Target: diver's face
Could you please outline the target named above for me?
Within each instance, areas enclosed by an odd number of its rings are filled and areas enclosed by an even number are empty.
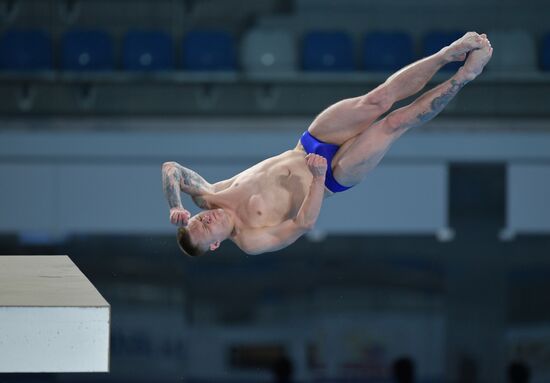
[[[214,250],[218,247],[220,243],[228,237],[231,231],[229,217],[223,209],[212,209],[203,211],[197,214],[190,219],[188,225],[188,229],[194,241],[200,248]]]

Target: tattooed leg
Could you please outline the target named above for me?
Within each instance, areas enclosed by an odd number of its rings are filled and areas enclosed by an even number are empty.
[[[487,40],[482,48],[471,52],[464,66],[450,79],[424,94],[409,105],[396,110],[369,127],[362,133],[353,139],[348,141],[342,145],[333,160],[333,174],[337,181],[343,185],[350,186],[357,184],[378,164],[394,141],[409,129],[426,123],[440,113],[443,109],[469,81],[473,80],[480,73],[491,57],[492,51],[490,44]]]
[[[427,83],[440,68],[448,63],[455,61],[464,61],[468,52],[481,47],[483,43],[484,38],[480,35],[474,32],[468,32],[464,36],[438,52],[432,55],[407,66],[389,77],[381,87],[385,87],[395,100],[400,100],[415,94],[424,88]]]
[[[395,111],[391,113],[386,117],[385,126],[390,133],[396,133],[399,135],[410,128],[419,126],[429,121],[439,114],[443,109],[456,95],[461,90],[463,86],[477,77],[481,72],[490,59],[492,54],[492,48],[488,40],[484,37],[484,44],[482,48],[471,52],[464,66],[460,68],[456,74],[450,79],[424,94],[411,104]]]
[[[458,92],[466,83],[465,79],[453,78],[426,93],[413,103],[405,107],[398,109],[368,128],[354,139],[350,140],[340,147],[333,160],[333,173],[336,180],[343,185],[352,186],[362,181],[370,170],[376,167],[395,140],[409,128],[423,124],[436,116]]]
[[[402,133],[407,130],[424,124],[432,119],[441,112],[444,108],[458,93],[468,81],[458,76],[454,76],[450,79],[424,94],[409,106],[396,110],[387,116],[386,127],[388,132],[393,133]]]
[[[308,128],[309,132],[315,137],[322,141],[340,145],[362,133],[374,122],[389,110],[395,102],[413,95],[422,90],[439,69],[447,63],[455,61],[463,61],[469,51],[479,48],[483,41],[483,36],[473,32],[468,32],[461,38],[432,55],[417,61],[401,69],[389,77],[381,84],[367,93],[357,97],[348,98],[331,105],[320,113]]]

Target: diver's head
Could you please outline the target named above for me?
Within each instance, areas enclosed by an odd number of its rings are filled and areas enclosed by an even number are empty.
[[[179,228],[177,237],[178,243],[182,251],[191,256],[198,256],[202,255],[208,251],[216,250],[220,246],[221,242],[229,237],[234,227],[233,221],[228,213],[224,210],[220,208],[218,209],[206,210],[197,214],[190,219],[187,226]]]

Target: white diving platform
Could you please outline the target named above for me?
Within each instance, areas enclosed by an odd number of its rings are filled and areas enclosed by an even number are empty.
[[[0,256],[0,373],[9,372],[109,372],[110,306],[68,256]]]

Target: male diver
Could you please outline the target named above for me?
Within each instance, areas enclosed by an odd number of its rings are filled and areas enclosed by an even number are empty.
[[[291,244],[313,227],[318,217],[324,198],[349,189],[363,180],[368,172],[378,164],[393,142],[409,129],[420,126],[435,117],[466,84],[477,77],[491,58],[492,48],[486,35],[469,32],[462,37],[433,55],[409,65],[392,75],[382,84],[365,95],[342,100],[330,106],[317,116],[294,148],[267,159],[226,180],[211,184],[195,172],[174,162],[165,162],[162,167],[163,188],[170,207],[170,222],[179,226],[177,237],[180,248],[188,255],[197,256],[218,248],[222,241],[229,239],[249,255],[279,250]],[[383,118],[379,119],[396,102],[419,92],[442,66],[452,61],[464,61],[464,65],[449,79],[423,94],[410,104],[393,111]],[[181,203],[180,191],[190,195],[195,203],[204,210],[192,217]]]

